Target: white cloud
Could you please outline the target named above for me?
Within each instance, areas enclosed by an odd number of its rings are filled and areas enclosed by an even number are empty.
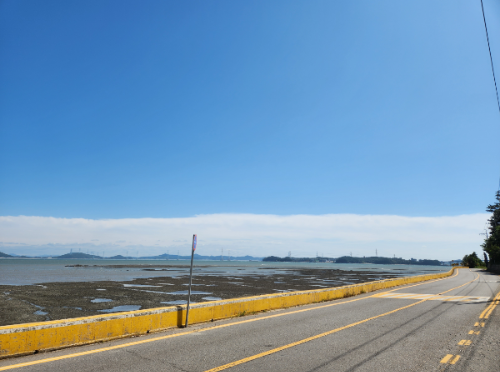
[[[19,254],[62,254],[77,246],[109,254],[123,254],[126,249],[139,249],[141,254],[160,254],[172,248],[171,253],[181,250],[181,254],[189,254],[190,238],[194,232],[198,234],[199,254],[215,255],[220,254],[220,249],[229,250],[234,256],[247,254],[257,256],[276,255],[285,256],[290,250],[294,256],[313,256],[318,253],[334,257],[352,253],[356,256],[374,255],[377,248],[379,255],[411,258],[456,259],[475,250],[479,253],[482,238],[479,234],[490,215],[482,213],[456,216],[434,217],[409,217],[390,215],[365,215],[343,214],[313,215],[292,215],[286,216],[246,214],[221,214],[201,215],[185,218],[153,218],[96,220],[77,218],[73,219],[29,216],[0,216],[0,246],[3,251]]]

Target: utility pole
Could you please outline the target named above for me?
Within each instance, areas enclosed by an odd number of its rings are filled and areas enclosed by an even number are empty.
[[[186,328],[188,325],[189,309],[190,303],[190,299],[192,284],[192,275],[193,267],[194,253],[196,248],[197,242],[197,235],[193,233],[192,249],[191,256],[190,277],[188,295],[186,315],[186,319],[185,326]]]

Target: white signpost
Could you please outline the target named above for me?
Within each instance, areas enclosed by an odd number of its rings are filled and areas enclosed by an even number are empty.
[[[194,253],[196,248],[197,242],[197,236],[195,233],[193,236],[192,247],[191,262],[190,273],[190,277],[188,293],[187,307],[186,316],[186,320],[185,327],[189,326],[188,325],[189,309],[190,303],[190,299],[192,283],[192,275],[193,267]]]

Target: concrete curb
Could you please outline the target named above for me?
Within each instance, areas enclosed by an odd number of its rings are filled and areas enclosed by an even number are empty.
[[[30,354],[73,346],[88,344],[160,331],[174,327],[181,327],[185,319],[186,306],[184,305],[117,313],[113,314],[7,326],[0,327],[0,358]],[[281,293],[194,304],[190,306],[190,324],[230,318],[265,311],[287,308],[302,305],[344,298],[388,288],[451,276],[458,267],[454,267],[449,272],[391,279],[338,287],[313,290]]]

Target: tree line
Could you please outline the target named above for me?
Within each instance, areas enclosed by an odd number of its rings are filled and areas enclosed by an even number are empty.
[[[496,192],[496,203],[492,204],[487,207],[486,211],[492,213],[492,215],[488,222],[489,222],[489,225],[485,240],[482,246],[484,253],[486,263],[487,265],[488,261],[492,264],[499,265],[500,263],[500,190]]]
[[[462,264],[471,268],[487,266],[487,267],[491,264],[496,265],[500,265],[500,190],[496,192],[496,203],[488,205],[485,211],[492,213],[491,217],[488,221],[489,225],[485,233],[485,239],[482,245],[483,251],[484,261],[474,252],[471,254],[463,256]]]
[[[419,265],[441,265],[441,262],[437,260],[423,259],[412,259],[408,260],[401,258],[379,257],[359,257],[345,256],[337,258],[321,257],[312,258],[308,257],[302,257],[298,258],[292,257],[285,257],[283,258],[274,256],[270,256],[263,259],[266,262],[325,262],[348,263],[360,263],[383,264],[396,264]]]

